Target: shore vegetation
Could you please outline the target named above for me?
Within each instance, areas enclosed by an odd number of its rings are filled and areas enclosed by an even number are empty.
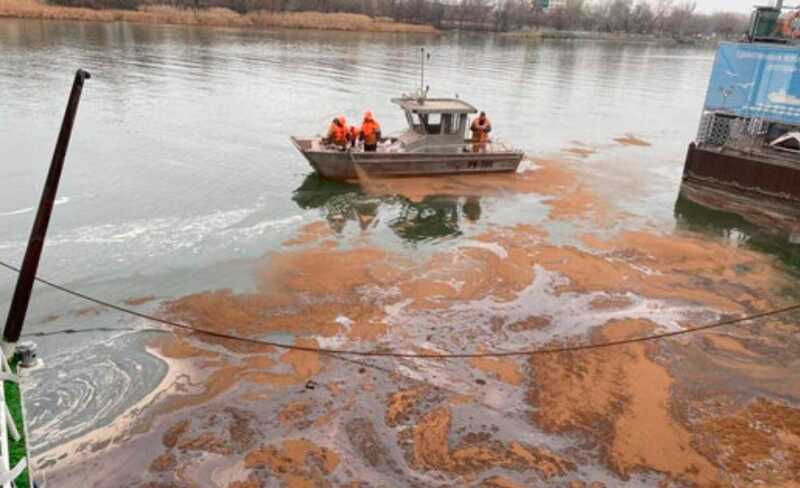
[[[436,34],[437,30],[429,25],[398,22],[388,18],[374,17],[358,13],[305,11],[299,12],[280,12],[265,10],[257,10],[240,12],[224,7],[193,8],[180,5],[150,4],[135,5],[130,9],[87,6],[53,5],[37,0],[0,0],[0,17],[23,18],[50,20],[62,20],[190,25],[225,27],[283,28],[351,31]]]
[[[447,29],[511,32],[538,39],[575,39],[672,40],[677,41],[730,39],[739,37],[746,31],[747,15],[727,12],[708,14],[697,12],[697,2],[690,0],[569,0],[564,4],[547,8],[544,0],[166,0],[0,0],[0,17],[180,24],[268,28],[296,28],[353,31],[432,33]]]

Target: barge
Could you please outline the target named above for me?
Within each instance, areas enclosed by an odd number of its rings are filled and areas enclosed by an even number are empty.
[[[775,7],[755,7],[746,41],[721,43],[717,51],[696,140],[689,145],[683,172],[684,185],[691,190],[704,189],[753,202],[767,211],[783,212],[800,219],[800,47],[797,43],[800,38],[800,9],[782,10],[782,1]]]

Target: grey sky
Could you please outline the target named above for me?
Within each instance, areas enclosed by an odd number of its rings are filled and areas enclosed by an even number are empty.
[[[753,5],[772,5],[774,0],[764,0],[760,1],[756,0],[696,0],[698,5],[698,10],[703,12],[726,11],[734,11],[744,13],[749,13],[751,10]],[[788,1],[784,4],[793,5],[797,2],[792,1]]]

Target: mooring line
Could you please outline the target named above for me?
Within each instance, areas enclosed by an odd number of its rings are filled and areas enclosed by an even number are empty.
[[[126,327],[91,327],[93,328],[75,329],[77,328],[60,329],[52,331],[47,331],[33,332],[21,334],[21,337],[44,337],[56,335],[64,335],[79,334],[99,332],[153,332],[164,333],[169,331],[163,329]]]
[[[461,359],[515,357],[567,353],[614,347],[637,343],[653,341],[705,331],[726,326],[734,325],[800,310],[800,303],[782,308],[742,317],[724,320],[698,327],[627,339],[593,344],[515,351],[472,353],[409,353],[375,350],[369,351],[323,348],[286,344],[259,339],[245,337],[194,327],[190,325],[149,315],[96,298],[51,282],[37,276],[36,281],[63,292],[101,306],[157,323],[211,337],[298,351],[343,356],[377,357],[419,359]],[[18,274],[20,269],[0,260],[0,265]]]

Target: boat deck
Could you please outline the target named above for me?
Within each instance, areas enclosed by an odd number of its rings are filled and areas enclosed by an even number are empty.
[[[400,144],[392,143],[381,143],[373,153],[379,153],[396,154],[400,153],[411,154],[462,153],[473,153],[473,142],[469,140],[465,140],[462,144],[452,144],[437,146],[428,145],[414,150],[409,150]],[[363,146],[348,147],[345,152],[336,146],[328,144],[324,144],[320,138],[312,139],[301,139],[293,138],[293,141],[300,150],[304,152],[327,153],[342,153],[346,152],[359,153],[365,153]],[[482,149],[479,153],[510,153],[515,152],[514,148],[507,144],[501,141],[489,141]]]
[[[701,150],[717,152],[717,153],[734,157],[738,157],[783,167],[794,170],[800,170],[800,152],[777,148],[764,147],[749,151],[742,149],[731,147],[706,146],[701,144],[696,147]]]

